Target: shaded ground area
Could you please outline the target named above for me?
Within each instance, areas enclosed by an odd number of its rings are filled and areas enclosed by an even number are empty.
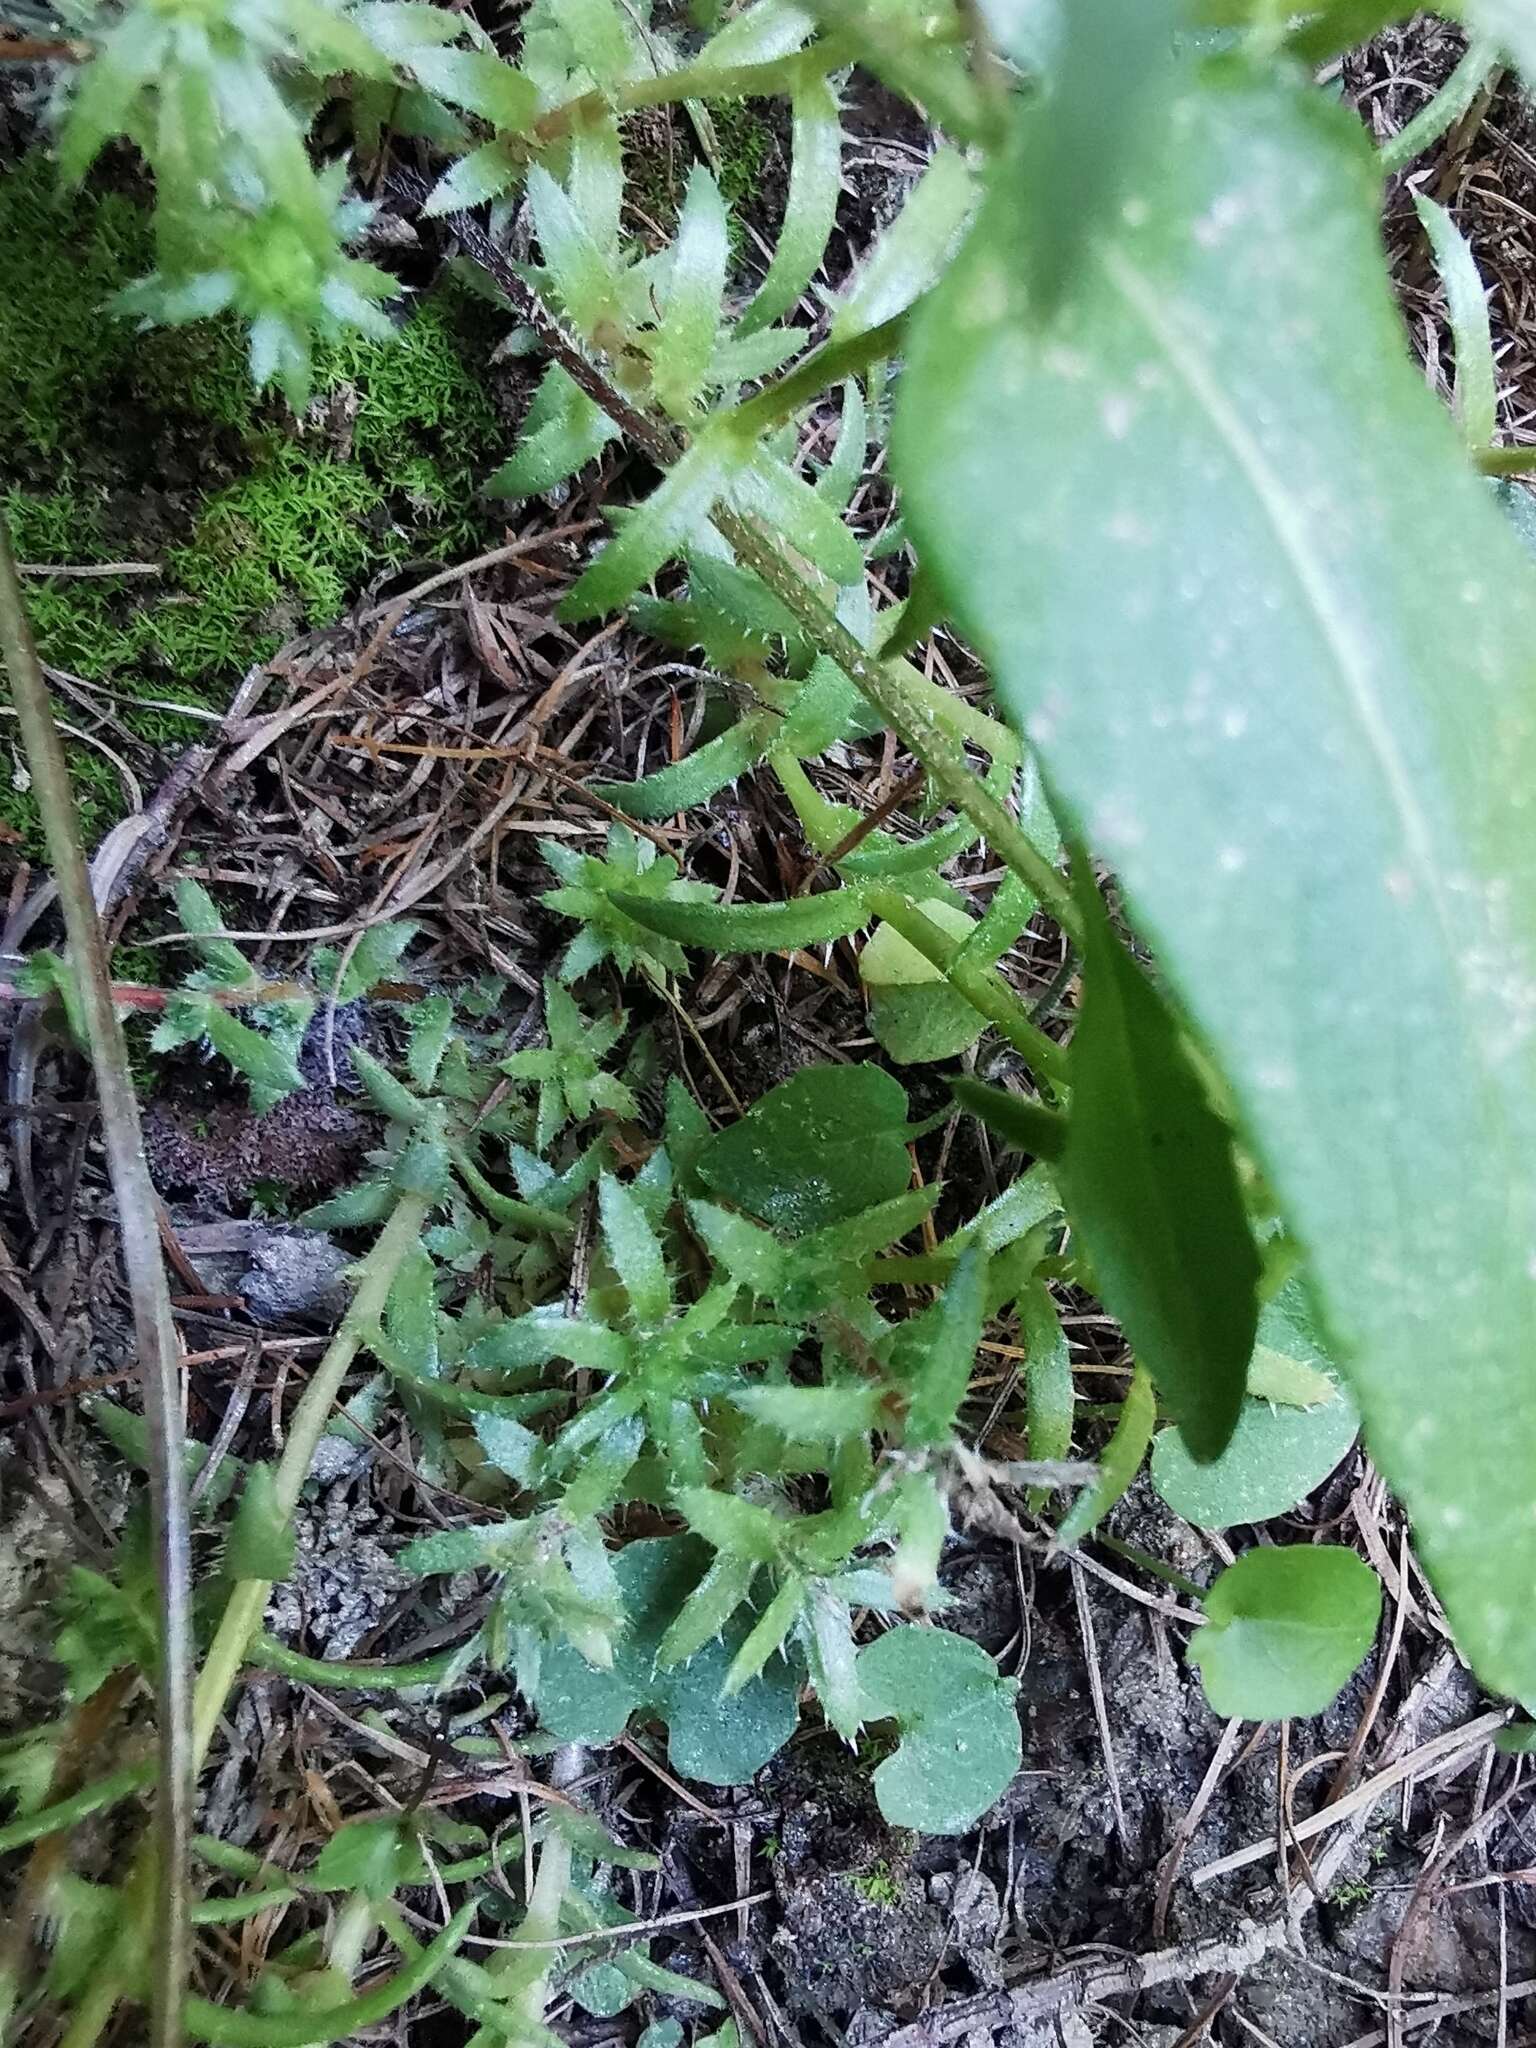
[[[1357,1451],[1275,1536],[1357,1543],[1388,1589],[1381,1645],[1345,1696],[1318,1722],[1255,1729],[1213,1717],[1184,1655],[1195,1620],[1181,1579],[1203,1586],[1232,1554],[1224,1538],[1188,1528],[1141,1482],[1073,1563],[1015,1498],[1020,1541],[978,1503],[944,1557],[945,1624],[982,1642],[1021,1683],[1022,1774],[969,1837],[926,1841],[887,1827],[869,1792],[870,1763],[811,1722],[754,1784],[729,1793],[677,1780],[655,1728],[588,1755],[573,1790],[619,1840],[659,1854],[656,1873],[616,1872],[618,1903],[653,1928],[654,1958],[719,1986],[752,2044],[1004,2042],[1011,2048],[1084,2048],[1087,2043],[1500,2044],[1536,2039],[1536,1838],[1524,1761],[1492,1748],[1497,1716],[1461,1671],[1383,1487]],[[538,1029],[540,986],[569,934],[537,901],[548,882],[536,838],[598,851],[611,815],[591,783],[645,773],[719,726],[731,686],[631,629],[568,629],[556,606],[603,530],[602,507],[626,477],[612,467],[497,529],[473,574],[397,568],[368,541],[369,592],[339,624],[287,639],[177,781],[173,733],[119,736],[147,793],[172,792],[118,877],[111,930],[145,980],[168,980],[167,891],[178,875],[204,881],[256,963],[276,980],[389,916],[420,923],[407,992],[486,983],[489,1026],[512,1043]],[[178,1254],[191,1431],[261,1456],[336,1316],[335,1260],[292,1228],[296,1210],[350,1178],[378,1133],[345,1064],[349,1042],[389,1042],[389,1003],[344,1010],[304,1050],[308,1090],[262,1120],[195,1054],[152,1057],[138,1032],[153,1169]],[[127,1378],[129,1342],[105,1182],[71,1059],[48,1047],[12,1107],[0,1290],[7,1299],[0,1478],[0,1725],[39,1718],[57,1697],[45,1601],[70,1558],[119,1527],[129,1487],[74,1400],[84,1381]],[[506,1747],[529,1730],[515,1693],[466,1685],[448,1703],[489,1754],[445,1767],[438,1708],[271,1677],[247,1685],[205,1784],[204,1826],[285,1866],[302,1864],[340,1820],[413,1804],[496,1829],[518,1825],[543,1765]],[[392,1562],[407,1537],[474,1509],[419,1472],[409,1419],[390,1409],[366,1438],[344,1445],[303,1514],[299,1564],[271,1625],[308,1656],[413,1658],[451,1639],[474,1589],[426,1592]],[[813,958],[720,962],[695,976],[685,1010],[634,1008],[706,1107],[723,1113],[810,1061],[872,1056],[852,950],[842,943]],[[1536,420],[1536,347],[1528,321],[1536,192],[1519,98],[1507,93],[1420,169],[1456,208],[1494,282],[1506,429],[1518,437]],[[646,829],[693,874],[745,900],[793,891],[813,866],[791,814],[751,778],[683,818]],[[1441,35],[1386,39],[1345,71],[1369,118],[1395,127],[1449,71],[1460,46]],[[964,1416],[977,1450],[1006,1460],[1021,1446],[1018,1329],[992,1329]],[[1414,342],[1443,377],[1441,312],[1401,190],[1387,217]],[[826,794],[874,810],[901,791],[912,764],[891,744],[849,745],[817,771]],[[1127,1371],[1117,1332],[1086,1300],[1067,1316],[1081,1400],[1113,1403]],[[919,1170],[955,1189],[996,1191],[999,1167],[973,1127],[950,1123],[921,1142]],[[921,140],[881,134],[873,113],[867,190],[854,177],[848,247],[888,205]],[[550,2021],[573,2044],[631,2041],[643,2019],[698,2019],[688,2005],[656,1993],[607,2019],[562,2002]],[[1042,926],[1005,963],[1030,997],[1058,984],[1061,941]],[[424,2001],[394,2037],[427,2048],[462,2040],[462,2022]],[[934,673],[979,696],[984,684],[961,647],[942,635],[926,651]],[[247,1981],[282,1924],[274,1919],[225,1952],[230,1980]],[[996,880],[973,858],[954,878],[980,901]],[[942,1106],[941,1084],[905,1070],[917,1109]],[[404,1899],[421,1928],[435,1924],[436,1897],[425,1885]],[[858,516],[876,532],[888,501],[871,478]],[[917,814],[898,804],[890,829],[917,834]]]

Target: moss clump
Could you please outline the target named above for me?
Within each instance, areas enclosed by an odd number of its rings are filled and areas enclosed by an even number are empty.
[[[695,149],[705,145],[725,204],[732,263],[741,260],[745,244],[744,218],[761,212],[768,194],[767,210],[778,223],[770,188],[777,182],[782,189],[785,159],[780,138],[761,102],[745,101],[712,101],[707,109],[708,133],[700,137],[687,132],[686,118],[669,109],[633,117],[626,128],[626,168],[629,198],[637,217],[670,235],[675,229]]]
[[[393,344],[355,339],[317,351],[317,402],[297,425],[250,389],[241,334],[228,321],[142,335],[106,310],[112,294],[153,262],[148,216],[133,196],[111,191],[60,201],[52,166],[37,152],[0,178],[0,357],[8,376],[4,505],[23,562],[84,565],[131,559],[159,563],[158,577],[26,579],[29,609],[45,661],[115,691],[114,711],[138,737],[170,749],[186,743],[194,724],[143,700],[219,709],[243,670],[299,630],[334,618],[363,579],[396,561],[473,549],[492,526],[476,494],[506,440],[477,371],[494,333],[488,308],[450,281],[416,302]],[[71,752],[88,835],[97,837],[125,805],[119,772],[98,752],[77,744]],[[0,820],[21,832],[28,853],[40,849],[37,821],[26,790],[0,783]]]
[[[762,199],[764,179],[781,162],[781,154],[774,128],[757,102],[744,100],[713,102],[710,114],[719,155],[718,180],[722,196],[733,212]]]
[[[886,1909],[894,1909],[902,1903],[902,1889],[887,1860],[880,1859],[865,1872],[852,1874],[848,1881],[853,1889],[869,1904]]]

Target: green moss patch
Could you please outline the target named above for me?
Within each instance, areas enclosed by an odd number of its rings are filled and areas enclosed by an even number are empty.
[[[110,191],[60,199],[52,165],[37,153],[0,177],[0,355],[8,381],[3,502],[22,562],[88,565],[134,560],[159,564],[156,577],[25,579],[34,630],[48,663],[117,692],[114,713],[142,740],[175,749],[194,734],[194,723],[143,700],[220,709],[245,668],[298,631],[335,618],[361,583],[396,561],[472,550],[496,529],[477,492],[507,442],[480,372],[497,332],[489,309],[448,279],[414,302],[393,344],[353,340],[317,352],[317,402],[298,424],[250,389],[241,335],[226,321],[142,335],[107,309],[114,292],[153,263],[148,214],[132,195]],[[71,752],[89,838],[97,837],[125,807],[121,776],[101,752],[77,744]],[[34,853],[41,841],[23,778],[0,775],[0,816]]]

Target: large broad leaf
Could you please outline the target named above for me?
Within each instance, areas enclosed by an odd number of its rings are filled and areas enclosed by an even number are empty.
[[[898,465],[929,563],[992,660],[1001,697],[1040,750],[1056,791],[1118,868],[1134,915],[1218,1055],[1313,1274],[1374,1455],[1414,1515],[1420,1548],[1461,1643],[1491,1687],[1536,1699],[1536,1638],[1525,1609],[1536,1574],[1536,1090],[1532,1086],[1536,917],[1536,587],[1527,558],[1459,454],[1457,433],[1410,365],[1376,237],[1377,181],[1351,119],[1308,90],[1228,72],[1178,98],[1162,181],[1135,195],[1048,332],[1036,332],[1005,253],[997,196],[920,331],[899,421]]]

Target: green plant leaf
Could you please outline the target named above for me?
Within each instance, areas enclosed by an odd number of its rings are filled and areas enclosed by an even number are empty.
[[[937,1303],[903,1328],[894,1354],[897,1370],[909,1378],[904,1442],[915,1448],[934,1447],[948,1440],[969,1384],[985,1315],[987,1264],[986,1255],[972,1246],[963,1252]]]
[[[942,972],[888,924],[878,925],[860,954],[859,976],[870,992],[870,1028],[877,1041],[892,1058],[903,1063],[926,1063],[958,1056],[978,1039],[987,1021],[946,979]],[[963,942],[976,928],[975,921],[964,911],[942,899],[928,898],[917,905],[931,921]]]
[[[1035,338],[1014,287],[994,203],[919,330],[895,448],[910,516],[1014,719],[1032,734],[1057,794],[1113,858],[1132,911],[1223,1068],[1291,1230],[1302,1244],[1375,1461],[1414,1518],[1419,1550],[1463,1649],[1491,1689],[1536,1700],[1536,1641],[1510,1588],[1536,1581],[1536,1386],[1511,1335],[1536,1326],[1536,1091],[1530,1084],[1536,843],[1526,821],[1536,746],[1525,712],[1536,623],[1531,566],[1406,355],[1378,240],[1378,180],[1352,117],[1299,87],[1224,70],[1180,97],[1163,177],[1098,250],[1092,280],[1045,343]]]
[[[1314,1409],[1278,1408],[1252,1398],[1244,1402],[1232,1438],[1216,1460],[1199,1465],[1190,1456],[1176,1427],[1162,1430],[1154,1441],[1150,1475],[1159,1494],[1177,1513],[1198,1526],[1218,1531],[1239,1523],[1258,1522],[1288,1513],[1308,1496],[1349,1452],[1359,1425],[1352,1404],[1344,1399]]]
[[[562,602],[561,616],[576,623],[618,608],[695,534],[735,475],[745,466],[751,452],[729,431],[704,429],[669,471],[657,490],[627,517],[620,532],[604,548]]]
[[[905,1141],[907,1096],[892,1076],[871,1065],[809,1067],[761,1097],[742,1119],[715,1134],[698,1153],[698,1171],[707,1185],[755,1217],[797,1236],[843,1221],[903,1193],[912,1173]]]
[[[1248,1551],[1218,1576],[1204,1599],[1207,1625],[1197,1632],[1189,1648],[1214,1712],[1265,1721],[1320,1713],[1332,1703],[1369,1651],[1381,1615],[1381,1586],[1374,1572],[1352,1551],[1340,1547],[1302,1545]]]
[[[1284,1307],[1300,1295],[1289,1287],[1278,1302],[1262,1309],[1245,1398],[1233,1436],[1218,1458],[1201,1466],[1190,1457],[1177,1428],[1163,1429],[1154,1442],[1150,1469],[1154,1487],[1174,1510],[1199,1527],[1219,1529],[1285,1514],[1306,1498],[1350,1451],[1360,1424],[1353,1402],[1322,1366],[1319,1353]]]
[[[205,1029],[209,1043],[248,1081],[253,1108],[259,1113],[306,1086],[293,1047],[272,1032],[255,1029],[216,1003],[209,1004]]]
[[[421,928],[412,921],[393,921],[368,927],[359,938],[337,980],[337,969],[342,956],[332,948],[323,949],[314,956],[313,971],[321,994],[342,1003],[349,1003],[395,975],[403,955]]]
[[[886,229],[834,311],[828,338],[835,345],[893,320],[939,280],[974,204],[975,182],[962,154],[947,145],[936,152],[893,222]]]
[[[1017,186],[1012,222],[1029,281],[1030,318],[1048,323],[1120,197],[1152,158],[1152,146],[1163,141],[1159,102],[1170,64],[1176,10],[1172,0],[1074,0],[1060,11],[1061,40],[1040,107],[1020,122],[1020,158],[1011,169]]]
[[[371,1897],[390,1898],[402,1885],[426,1882],[427,1870],[418,1836],[397,1818],[350,1822],[339,1829],[325,1844],[306,1881],[320,1891],[362,1892]]]
[[[710,1555],[706,1547],[691,1538],[660,1538],[629,1543],[612,1563],[622,1594],[627,1625],[616,1646],[612,1671],[597,1672],[563,1644],[550,1645],[543,1657],[537,1700],[542,1724],[560,1740],[605,1743],[615,1739],[633,1712],[652,1711],[668,1724],[670,1763],[686,1776],[719,1785],[745,1783],[788,1740],[796,1724],[801,1673],[794,1661],[776,1657],[763,1674],[726,1699],[721,1697],[725,1676],[749,1629],[739,1615],[689,1660],[664,1668],[658,1663],[662,1641],[704,1576]]]
[[[1099,1459],[1100,1477],[1078,1497],[1057,1530],[1059,1542],[1066,1548],[1074,1547],[1100,1522],[1134,1482],[1150,1444],[1156,1420],[1156,1400],[1151,1379],[1143,1366],[1137,1366],[1129,1385],[1114,1432]]]
[[[780,1433],[791,1443],[831,1444],[869,1433],[879,1423],[884,1398],[882,1389],[874,1385],[836,1384],[823,1386],[757,1385],[735,1389],[730,1397],[734,1406]]]
[[[1416,192],[1414,202],[1420,220],[1428,236],[1445,291],[1455,350],[1454,404],[1469,451],[1474,456],[1494,443],[1496,428],[1496,377],[1486,291],[1467,242],[1452,216],[1430,196]],[[1532,34],[1532,54],[1536,57],[1536,34]]]
[[[263,1463],[249,1464],[229,1534],[225,1563],[230,1578],[281,1582],[294,1570],[295,1536],[290,1517],[277,1499],[274,1467]]]
[[[817,895],[770,903],[718,905],[614,894],[615,905],[642,926],[679,942],[724,953],[780,951],[827,942],[860,930],[873,915],[861,890],[845,886]]]
[[[687,417],[704,386],[715,351],[728,258],[727,216],[715,179],[702,164],[691,168],[676,238],[669,255],[657,331],[649,344],[654,390],[662,406],[676,417]]]
[[[619,433],[604,411],[579,387],[560,364],[549,365],[525,419],[517,450],[483,486],[488,497],[520,498],[546,491],[579,472]]]
[[[538,112],[538,92],[532,81],[490,51],[424,47],[415,50],[409,61],[419,83],[440,98],[483,118],[500,131],[521,132],[531,125]]]
[[[1068,1344],[1054,1300],[1044,1282],[1035,1278],[1019,1292],[1015,1305],[1026,1354],[1025,1386],[1029,1455],[1032,1461],[1057,1462],[1066,1459],[1071,1453],[1075,1405],[1075,1392]],[[1037,1508],[1045,1497],[1043,1488],[1032,1499]]]
[[[760,519],[839,585],[858,584],[865,566],[858,539],[827,500],[784,463],[761,452],[729,482],[729,498],[739,512]]]
[[[796,305],[820,265],[834,221],[841,184],[841,116],[836,94],[825,76],[808,76],[797,85],[792,98],[791,164],[784,219],[767,275],[738,326],[744,335],[769,326]]]
[[[732,1280],[755,1295],[772,1295],[781,1283],[787,1266],[784,1249],[772,1234],[746,1219],[709,1202],[699,1201],[689,1204],[689,1216],[694,1228],[716,1263]]]
[[[530,1486],[539,1469],[543,1449],[542,1440],[515,1417],[490,1410],[483,1410],[474,1414],[474,1432],[490,1464],[521,1486]]]
[[[184,878],[175,885],[175,900],[179,921],[204,962],[205,972],[212,984],[233,987],[248,987],[261,978],[233,942],[218,936],[227,922],[209,893],[201,884]]]
[[[1176,1025],[1146,974],[1116,938],[1091,881],[1079,889],[1085,928],[1082,1004],[1072,1047],[1073,1104],[1057,1174],[1070,1217],[1086,1248],[1097,1289],[1180,1425],[1186,1443],[1196,1457],[1215,1457],[1236,1427],[1255,1330],[1258,1259],[1245,1214],[1229,1133],[1210,1105],[1200,1076],[1181,1042]]]
[[[867,1719],[895,1719],[902,1733],[899,1749],[875,1768],[873,1782],[879,1808],[889,1823],[933,1834],[962,1834],[1006,1790],[1019,1766],[1022,1746],[1015,1700],[1017,1681],[1000,1676],[991,1657],[978,1644],[944,1629],[904,1625],[891,1629],[859,1653],[856,1671]]]
[[[672,1294],[662,1250],[656,1234],[632,1188],[603,1172],[598,1183],[599,1210],[604,1246],[628,1298],[634,1319],[642,1325],[658,1322],[666,1316],[672,1306]]]
[[[1519,68],[1528,87],[1536,85],[1536,20],[1525,0],[1461,0],[1461,5],[1454,10],[1462,14],[1472,28],[1500,46]]]

